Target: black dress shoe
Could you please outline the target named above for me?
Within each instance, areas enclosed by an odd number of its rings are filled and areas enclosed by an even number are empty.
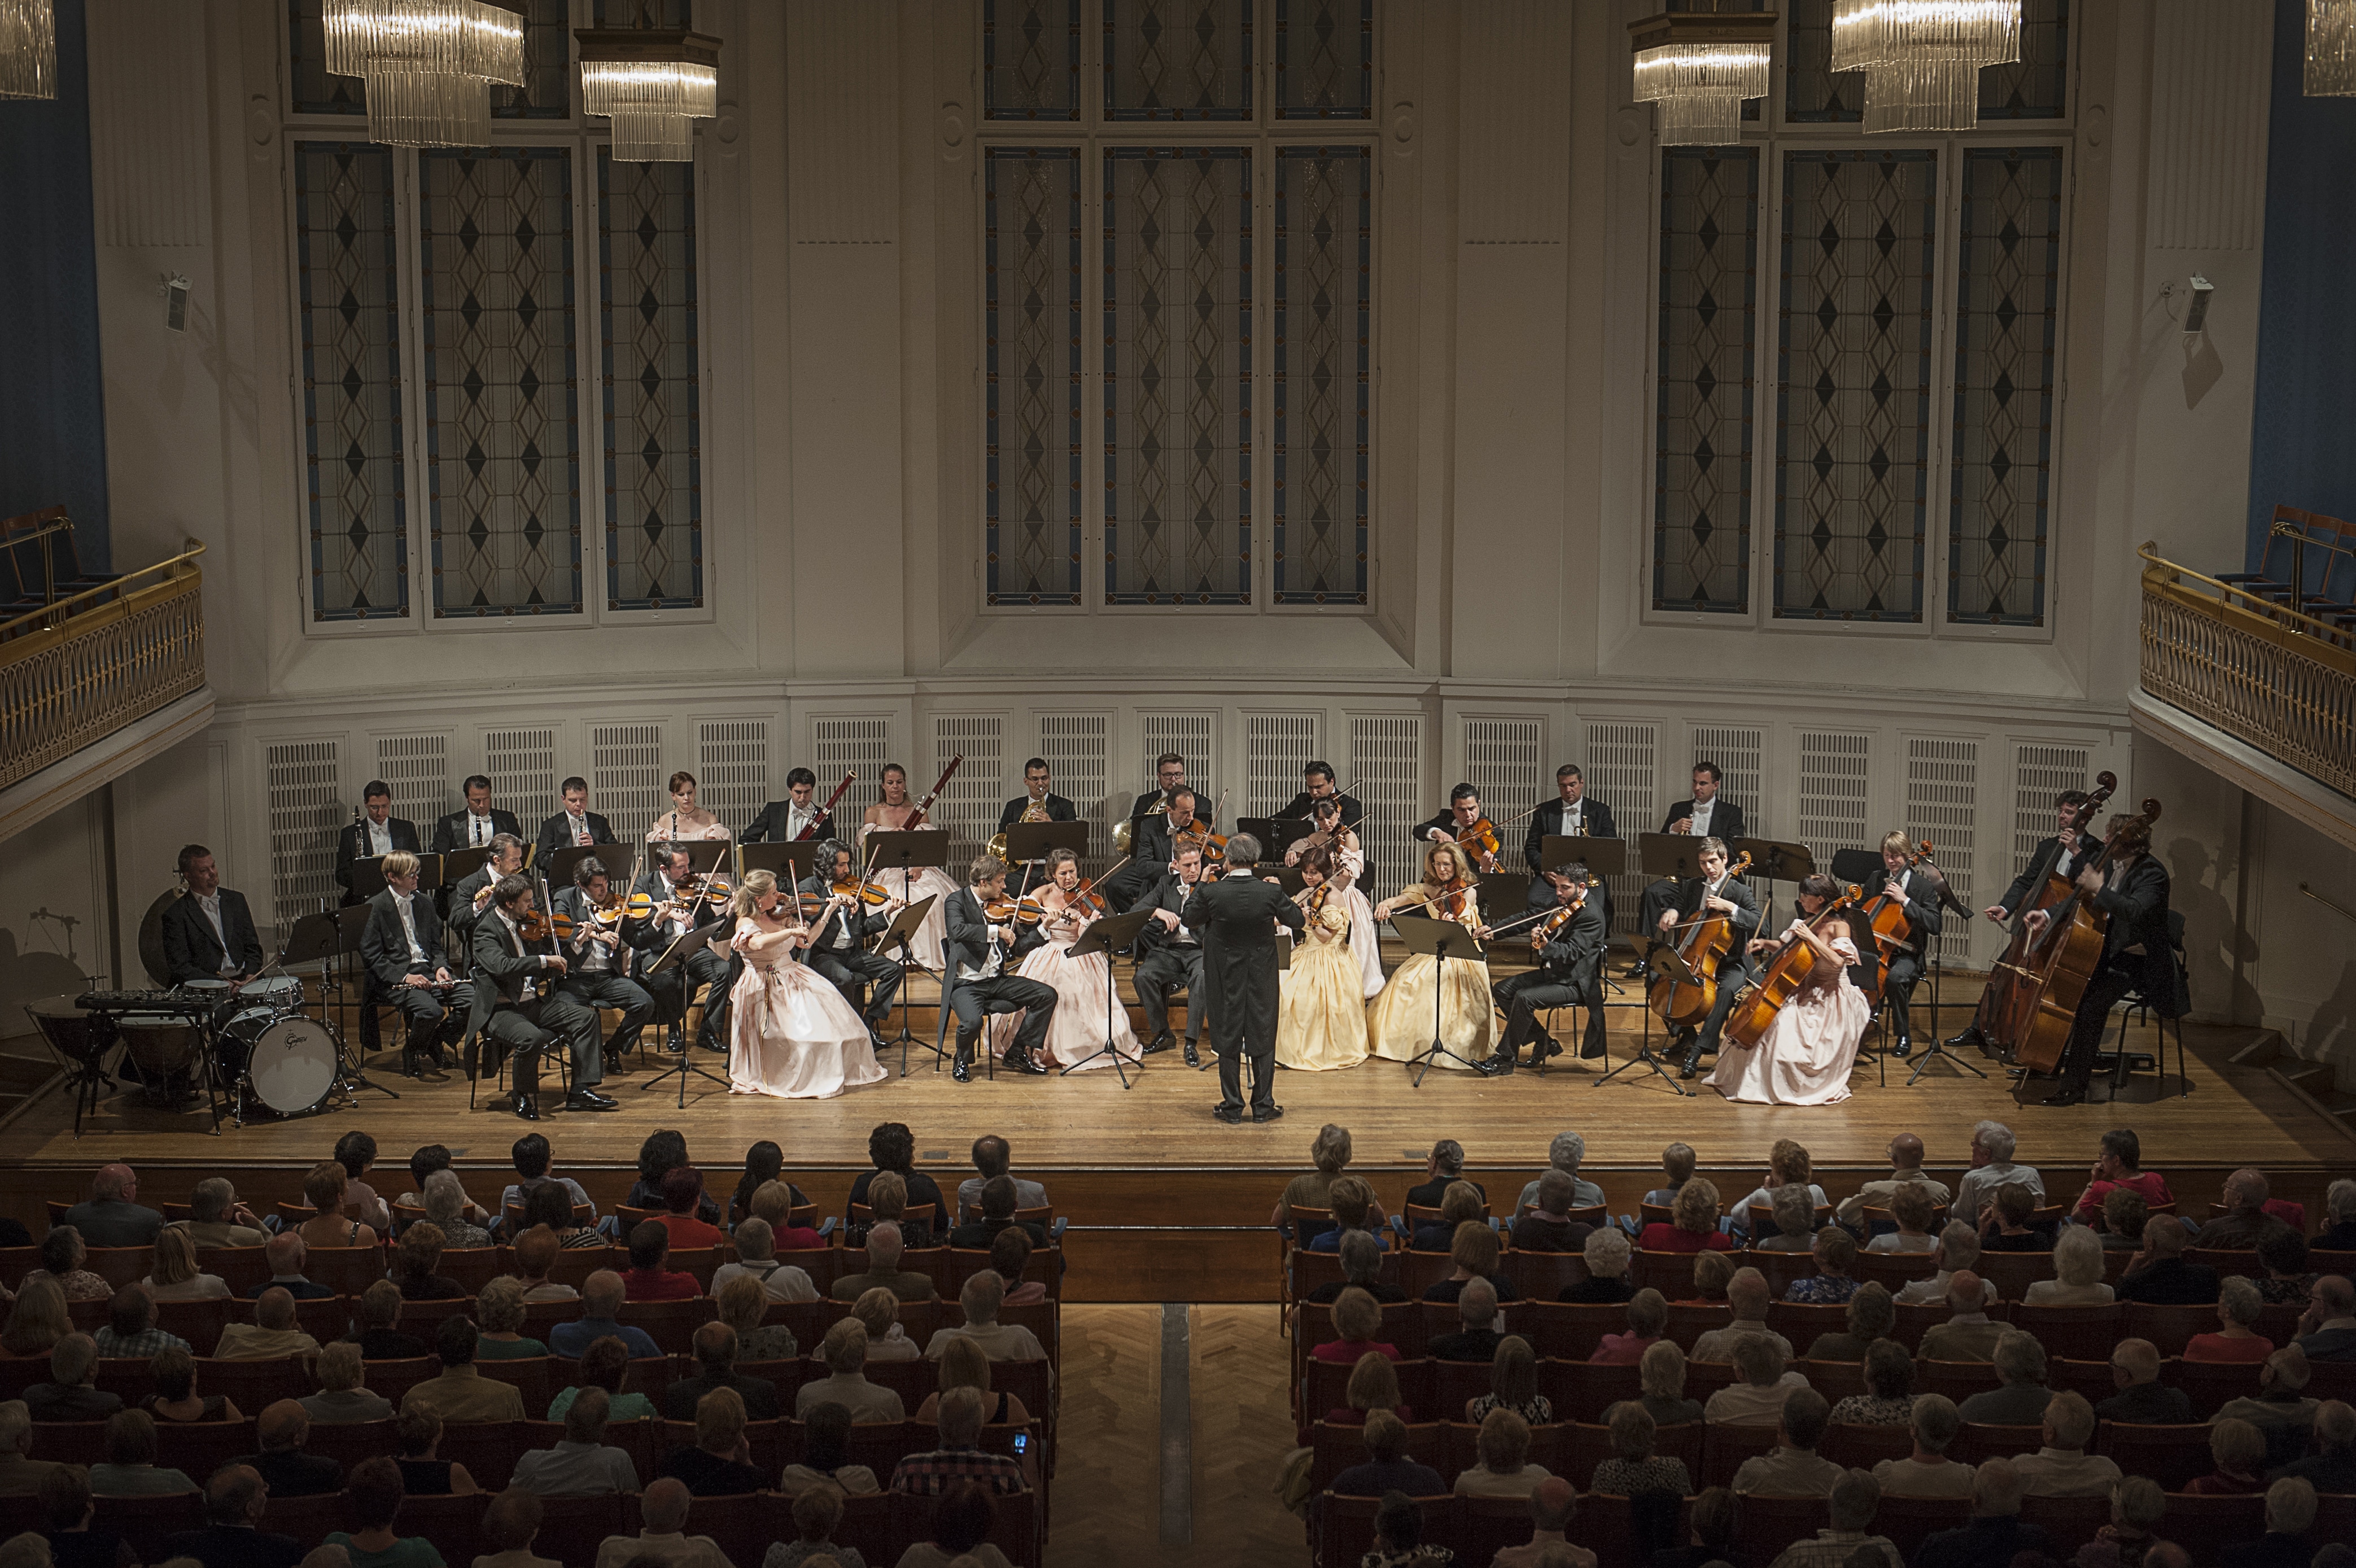
[[[589,1089],[575,1089],[564,1099],[565,1109],[570,1112],[613,1112],[621,1109],[618,1101]]]
[[[528,1121],[539,1121],[541,1116],[534,1100],[529,1096],[517,1095],[513,1101],[514,1113],[520,1119]]]
[[[1001,1059],[1001,1065],[1018,1074],[1035,1076],[1047,1076],[1052,1069],[1035,1060],[1024,1047],[1015,1047],[1010,1048]]]
[[[1550,1037],[1542,1036],[1536,1044],[1533,1053],[1533,1065],[1537,1065],[1539,1061],[1563,1054],[1563,1047]]]
[[[1175,1048],[1177,1042],[1173,1033],[1165,1029],[1156,1035],[1141,1047],[1141,1055],[1148,1056]]]
[[[951,1069],[951,1076],[954,1081],[960,1083],[969,1083],[972,1079],[969,1063],[966,1055],[962,1051],[954,1058]]]
[[[1580,1053],[1580,1059],[1586,1060],[1601,1058],[1607,1057],[1608,1051],[1606,1044],[1599,1042],[1583,1046]]]
[[[1901,1036],[1895,1041],[1890,1049],[1893,1058],[1900,1060],[1907,1059],[1911,1056],[1912,1047],[1910,1036]]]
[[[1187,1067],[1200,1070],[1205,1065],[1200,1058],[1196,1041],[1190,1038],[1184,1042],[1183,1059]]]
[[[2085,1103],[2087,1094],[2086,1089],[2073,1086],[2064,1089],[2060,1092],[2044,1100],[2041,1103],[2047,1107],[2064,1108]]]
[[[1502,1053],[1473,1063],[1472,1069],[1477,1075],[1493,1078],[1509,1075],[1515,1070],[1516,1063],[1515,1057]]]
[[[1230,1125],[1240,1124],[1245,1118],[1240,1109],[1221,1105],[1213,1107],[1211,1114],[1215,1120]]]
[[[1959,1049],[1967,1047],[1978,1047],[1985,1054],[1989,1048],[1989,1041],[1976,1023],[1944,1041],[1947,1047]]]
[[[1284,1114],[1283,1107],[1272,1103],[1263,1110],[1254,1110],[1251,1120],[1256,1122],[1269,1122],[1280,1119]]]
[[[728,1048],[726,1044],[710,1036],[700,1035],[695,1042],[698,1048],[718,1054],[725,1054]]]

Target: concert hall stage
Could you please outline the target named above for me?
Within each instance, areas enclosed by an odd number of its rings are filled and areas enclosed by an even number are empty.
[[[1707,1090],[1683,1099],[1641,1068],[1598,1087],[1598,1068],[1624,1062],[1642,1038],[1633,1005],[1612,1008],[1610,1064],[1555,1060],[1545,1077],[1526,1069],[1498,1080],[1436,1068],[1419,1090],[1408,1067],[1377,1059],[1338,1073],[1279,1073],[1280,1122],[1230,1127],[1212,1121],[1215,1070],[1188,1071],[1177,1050],[1152,1056],[1126,1090],[1110,1068],[1063,1079],[1001,1075],[958,1086],[919,1047],[889,1082],[822,1101],[753,1100],[695,1079],[680,1110],[676,1079],[642,1090],[666,1060],[650,1052],[606,1079],[621,1112],[546,1114],[537,1127],[603,1207],[626,1194],[639,1141],[655,1127],[680,1127],[711,1183],[725,1189],[748,1143],[770,1137],[785,1147],[787,1172],[822,1204],[839,1208],[874,1122],[897,1119],[915,1129],[919,1165],[948,1185],[969,1173],[969,1144],[985,1131],[1011,1139],[1019,1173],[1043,1180],[1069,1227],[1070,1300],[1269,1300],[1277,1284],[1269,1209],[1324,1121],[1352,1128],[1357,1169],[1396,1213],[1433,1139],[1452,1135],[1467,1147],[1470,1172],[1502,1208],[1542,1167],[1550,1138],[1569,1127],[1587,1137],[1587,1172],[1623,1213],[1655,1182],[1659,1149],[1687,1141],[1730,1202],[1759,1182],[1768,1144],[1788,1135],[1809,1146],[1819,1182],[1837,1196],[1883,1170],[1888,1138],[1905,1129],[1923,1135],[1934,1176],[1962,1165],[1974,1122],[1993,1116],[2016,1129],[2022,1161],[2040,1166],[2056,1196],[2075,1195],[2103,1129],[2131,1125],[2190,1214],[2213,1198],[2223,1172],[2254,1162],[2316,1218],[2329,1180],[2356,1170],[2356,1139],[2262,1069],[2231,1062],[2259,1032],[2194,1025],[2183,1030],[2192,1094],[2154,1099],[2148,1073],[2131,1080],[2128,1103],[2059,1110],[2015,1106],[2003,1071],[1972,1053],[1987,1079],[1939,1061],[1910,1090],[1912,1063],[1862,1063],[1847,1103],[1806,1110],[1731,1105]],[[398,1101],[373,1093],[318,1115],[209,1131],[209,1117],[148,1112],[119,1095],[73,1134],[71,1098],[55,1085],[23,1107],[0,1133],[0,1208],[37,1224],[42,1198],[77,1196],[93,1165],[118,1159],[139,1168],[144,1201],[181,1200],[204,1175],[229,1173],[252,1205],[299,1197],[301,1176],[347,1128],[366,1127],[382,1150],[379,1191],[406,1191],[406,1154],[425,1142],[447,1144],[476,1197],[488,1202],[509,1176],[509,1146],[529,1125],[497,1109],[487,1080],[470,1111],[464,1078],[407,1081],[390,1050],[369,1065]],[[929,1042],[937,1016],[927,982],[910,1010],[915,1031]],[[1963,1026],[1969,1004],[1951,1000],[1937,1022],[1942,1034]],[[1949,976],[1948,996],[1976,998],[1978,986]],[[2135,1048],[2153,1048],[2156,1029],[2130,1030]],[[725,1073],[721,1057],[695,1051],[695,1063]]]

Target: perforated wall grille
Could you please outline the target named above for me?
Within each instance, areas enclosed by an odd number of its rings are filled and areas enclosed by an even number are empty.
[[[1246,716],[1247,773],[1245,803],[1230,814],[1269,816],[1282,809],[1301,791],[1302,765],[1312,759],[1323,760],[1319,745],[1320,719],[1315,714],[1256,714]],[[1351,789],[1354,781],[1346,773],[1336,780],[1337,789]]]
[[[447,736],[437,734],[382,736],[374,738],[375,777],[389,785],[391,792],[391,815],[417,823],[423,839],[436,818],[460,807],[464,800],[452,789],[447,759]]]
[[[1141,770],[1133,788],[1124,779],[1120,786],[1128,791],[1121,809],[1132,802],[1136,794],[1153,787],[1156,781],[1155,757],[1169,751],[1184,757],[1188,784],[1198,791],[1198,814],[1209,815],[1216,804],[1220,786],[1215,746],[1217,718],[1211,713],[1146,713],[1141,714],[1142,754]],[[1220,819],[1223,825],[1231,827],[1237,812],[1233,792]]]
[[[529,833],[553,807],[557,798],[553,727],[491,730],[484,733],[485,772],[492,780],[493,800],[500,808],[513,812]]]
[[[1704,760],[1714,761],[1722,772],[1720,796],[1741,809],[1749,834],[1762,837],[1767,832],[1768,816],[1762,788],[1764,729],[1743,726],[1697,726],[1692,732],[1692,761],[1697,764]],[[1689,792],[1690,775],[1678,780],[1678,799]]]
[[[964,758],[928,815],[948,832],[950,843],[949,877],[963,885],[966,864],[980,853],[994,831],[1000,804],[1012,793],[1005,778],[1001,717],[995,714],[935,714],[933,722],[935,743],[934,779],[958,754]],[[917,791],[931,788],[931,778],[919,782],[911,779],[912,799],[921,799]]]
[[[1478,789],[1491,819],[1497,821],[1524,811],[1549,793],[1541,781],[1548,776],[1542,754],[1542,723],[1537,717],[1490,717],[1465,719],[1462,777]],[[1501,856],[1513,869],[1523,869],[1516,854]],[[1519,827],[1505,831],[1508,843],[1517,843],[1522,835]]]
[[[1953,738],[1912,736],[1907,739],[1906,829],[1913,839],[1933,841],[1937,865],[1966,908],[1976,908],[1974,870],[1976,849],[1977,742]],[[1948,911],[1935,951],[1941,961],[1958,965],[1969,960],[1972,935],[1971,923]]]
[[[1634,864],[1633,848],[1639,834],[1657,829],[1663,809],[1656,774],[1658,725],[1648,722],[1602,722],[1585,725],[1583,774],[1588,797],[1609,806],[1630,850],[1630,865]],[[1644,877],[1633,869],[1611,879],[1615,923],[1623,931],[1634,929]]]
[[[2023,743],[2015,747],[2015,777],[2011,842],[2014,874],[2026,865],[2039,841],[2054,833],[2057,818],[2056,797],[2066,790],[2089,789],[2092,784],[2090,750],[2083,746]]]
[[[1111,848],[1112,813],[1117,809],[1108,804],[1108,739],[1110,716],[1104,714],[1043,714],[1038,716],[1038,754],[1049,762],[1055,791],[1072,800],[1081,819],[1090,824],[1089,853],[1082,861],[1083,875],[1098,875],[1116,858]],[[1006,799],[1020,791],[1011,777]]]
[[[1870,771],[1870,736],[1862,733],[1803,731],[1799,733],[1798,839],[1811,850],[1820,869],[1829,870],[1833,854],[1838,849],[1866,847],[1869,830],[1868,802]]]
[[[270,832],[272,905],[281,931],[302,915],[315,911],[333,897],[333,862],[337,832],[350,819],[350,806],[344,800],[340,786],[339,743],[334,739],[267,745],[265,761]]]
[[[836,811],[836,821],[851,832],[867,805],[880,800],[880,775],[890,747],[890,721],[881,715],[826,715],[813,719],[812,737],[816,761],[812,768],[820,778],[819,800],[831,793],[846,770],[855,771],[858,777]]]
[[[1369,864],[1365,888],[1371,899],[1385,898],[1420,875],[1419,858],[1402,828],[1422,818],[1422,720],[1420,714],[1354,714],[1348,720],[1350,759],[1344,768],[1356,785],[1353,791],[1376,820],[1376,826],[1361,839]]]
[[[769,725],[764,718],[734,718],[700,721],[697,725],[696,768],[700,803],[734,830],[741,832],[769,798]]]
[[[592,798],[614,823],[616,835],[626,839],[642,835],[659,811],[669,808],[664,784],[668,775],[662,762],[663,729],[660,724],[616,724],[593,725],[591,732],[592,767]]]

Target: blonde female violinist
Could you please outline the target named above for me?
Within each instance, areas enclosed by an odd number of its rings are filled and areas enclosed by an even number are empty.
[[[1494,1039],[1494,1012],[1486,961],[1451,958],[1442,979],[1439,960],[1429,954],[1410,954],[1405,959],[1368,1010],[1368,1031],[1373,1053],[1389,1059],[1411,1062],[1425,1053],[1430,1045],[1435,1016],[1433,986],[1445,983],[1439,1016],[1447,1051],[1436,1060],[1453,1070],[1471,1070],[1471,1063],[1490,1054]],[[1424,851],[1424,879],[1373,908],[1377,918],[1387,918],[1396,911],[1457,921],[1484,937],[1473,880],[1458,847],[1451,843],[1432,843]]]
[[[1342,822],[1338,797],[1327,796],[1312,803],[1314,829],[1309,837],[1296,842],[1284,857],[1287,865],[1301,865],[1306,853],[1323,847],[1330,860],[1329,897],[1339,897],[1349,929],[1348,942],[1359,967],[1362,999],[1372,999],[1385,985],[1380,959],[1379,932],[1372,907],[1357,886],[1364,873],[1365,859],[1357,832]]]
[[[1106,909],[1101,894],[1082,891],[1078,863],[1072,850],[1058,848],[1048,853],[1045,883],[1035,897],[1044,912],[1037,928],[1043,940],[1017,966],[1016,975],[1051,986],[1059,997],[1040,1055],[1040,1068],[1078,1069],[1112,1066],[1112,1056],[1105,1055],[1109,972],[1107,956],[1100,951],[1070,958],[1066,951]],[[1112,1051],[1132,1063],[1141,1061],[1141,1052],[1124,1005],[1116,998],[1109,1008]],[[998,1015],[991,1023],[991,1049],[1002,1058],[1014,1041],[1025,1013]]]
[[[940,866],[927,866],[906,871],[877,866],[873,877],[907,906],[927,897],[937,898],[910,943],[916,962],[937,974],[941,971],[946,899],[958,886]],[[901,831],[916,809],[909,798],[907,776],[902,765],[888,762],[881,774],[883,800],[867,807],[858,833],[862,862],[865,863],[867,836],[877,831]],[[916,822],[916,831],[945,832],[928,818]]]
[[[834,985],[794,956],[811,937],[791,892],[781,892],[773,873],[758,869],[745,875],[731,904],[737,919],[730,945],[745,961],[731,994],[729,1064],[732,1092],[787,1098],[826,1098],[841,1094],[845,1088],[884,1081],[889,1075],[876,1060],[867,1026]]]
[[[1802,915],[1791,922],[1781,940],[1755,940],[1748,945],[1754,957],[1763,960],[1791,942],[1802,943],[1815,954],[1812,969],[1777,1012],[1755,1047],[1741,1049],[1731,1037],[1722,1038],[1719,1061],[1705,1081],[1730,1101],[1777,1105],[1823,1105],[1849,1099],[1848,1081],[1862,1036],[1872,1016],[1872,1004],[1851,978],[1850,967],[1860,963],[1859,950],[1842,918],[1816,919],[1837,895],[1837,884],[1818,872],[1802,880],[1795,898]],[[1729,963],[1723,983],[1730,983],[1734,966]]]
[[[1280,979],[1280,995],[1275,1058],[1280,1066],[1295,1069],[1320,1070],[1355,1067],[1369,1055],[1366,1014],[1358,963],[1354,949],[1355,925],[1328,846],[1315,845],[1286,858],[1300,866],[1305,887],[1296,897],[1306,917],[1306,928]]]
[[[672,809],[659,813],[644,835],[648,843],[668,842],[682,844],[715,840],[727,841],[734,835],[727,826],[698,804],[698,786],[694,776],[682,770],[671,775],[668,788],[673,802]],[[698,866],[705,865],[709,855],[698,857]]]

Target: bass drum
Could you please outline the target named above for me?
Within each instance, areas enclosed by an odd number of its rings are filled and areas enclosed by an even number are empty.
[[[246,1068],[246,1081],[252,1098],[283,1116],[294,1116],[319,1109],[336,1082],[337,1047],[326,1026],[316,1020],[297,1015],[282,1016],[261,1030],[252,1042]]]

